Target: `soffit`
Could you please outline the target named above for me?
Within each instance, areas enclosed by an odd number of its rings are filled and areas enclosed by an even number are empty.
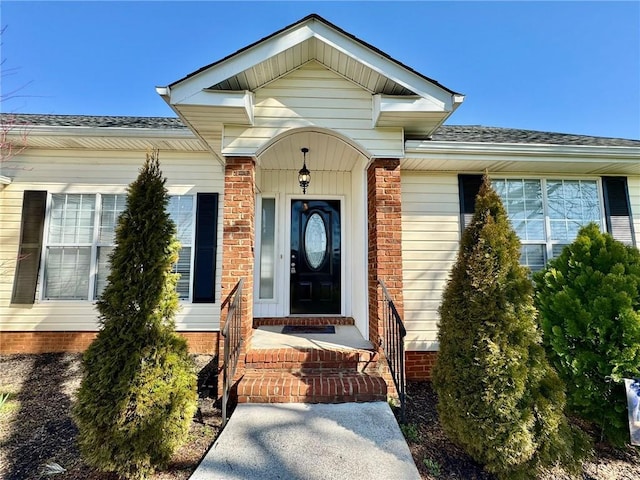
[[[489,144],[453,142],[425,142],[409,141],[405,143],[406,155],[401,164],[403,170],[426,171],[475,172],[481,173],[486,170],[499,173],[605,175],[611,174],[640,175],[640,147],[608,146],[592,146],[513,144]]]
[[[204,152],[208,150],[201,140],[197,138],[188,130],[175,131],[125,128],[118,128],[98,127],[100,128],[55,126],[49,127],[27,126],[23,135],[20,131],[12,132],[7,139],[15,141],[18,145],[30,148],[60,149],[117,150],[132,150],[143,151],[153,148],[169,151],[196,152]]]

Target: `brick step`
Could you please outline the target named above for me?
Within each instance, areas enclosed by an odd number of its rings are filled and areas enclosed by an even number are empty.
[[[252,349],[247,352],[245,358],[245,365],[248,370],[297,372],[315,372],[340,370],[346,372],[371,372],[376,370],[378,359],[378,354],[372,351],[364,350],[315,349],[311,348],[302,349],[290,348],[281,348],[277,349]]]
[[[237,385],[237,398],[239,403],[336,403],[382,401],[387,401],[387,387],[385,382],[380,376],[354,372],[318,372],[309,374],[285,372],[262,372],[253,370],[246,373]]]
[[[260,326],[283,326],[290,325],[313,326],[336,325],[355,325],[355,320],[351,317],[341,317],[269,317],[253,318],[253,328],[257,328]]]

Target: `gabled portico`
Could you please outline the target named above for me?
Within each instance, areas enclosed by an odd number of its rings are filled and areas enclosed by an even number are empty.
[[[222,299],[226,298],[240,278],[245,278],[243,329],[249,335],[254,318],[287,318],[293,316],[328,316],[353,319],[360,333],[377,347],[381,332],[378,310],[380,300],[377,280],[383,278],[401,311],[402,289],[400,167],[407,136],[427,137],[447,119],[463,100],[462,96],[421,75],[314,14],[168,86],[157,89],[159,94],[206,145],[225,167],[222,276]],[[297,182],[304,159],[312,176],[305,194]]]

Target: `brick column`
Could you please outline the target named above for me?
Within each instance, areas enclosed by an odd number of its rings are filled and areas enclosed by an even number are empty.
[[[378,277],[384,281],[398,311],[403,318],[403,280],[402,257],[401,192],[400,159],[375,159],[369,167],[367,172],[368,206],[368,272],[369,294],[369,340],[376,346],[383,333],[383,328],[381,316],[382,292],[378,285]]]
[[[246,350],[249,346],[253,319],[253,289],[254,267],[255,218],[255,163],[252,158],[240,157],[226,158],[223,215],[222,269],[221,296],[223,303],[240,279],[244,278],[242,305],[242,327],[244,344],[240,357],[236,376],[242,376],[244,369],[244,359]],[[220,334],[219,355],[219,368],[223,366],[224,344],[224,338]],[[226,320],[227,308],[221,309],[220,327],[222,332]],[[220,370],[218,385],[218,396],[222,395],[222,375]]]

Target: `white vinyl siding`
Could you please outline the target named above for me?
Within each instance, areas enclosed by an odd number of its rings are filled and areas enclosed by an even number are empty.
[[[380,157],[396,158],[402,156],[404,151],[404,141],[402,128],[372,128],[373,103],[371,93],[354,83],[345,79],[313,60],[283,77],[255,91],[254,125],[248,127],[236,125],[224,126],[223,153],[227,155],[249,155],[254,153],[281,133],[296,128],[320,127],[333,130],[360,145],[373,155]]]
[[[407,350],[438,350],[437,333],[439,317],[438,310],[441,300],[442,293],[458,250],[460,236],[457,175],[402,172],[402,244],[404,300],[404,319],[407,330],[406,345]]]
[[[122,194],[128,184],[136,178],[145,156],[144,151],[120,151],[46,150],[30,149],[12,161],[15,167],[12,171],[12,183],[0,189],[0,309],[0,331],[94,331],[98,329],[96,305],[88,301],[67,300],[63,302],[49,301],[38,301],[27,308],[10,304],[20,234],[23,191],[28,190],[46,190],[50,195],[67,193],[80,194]],[[160,151],[161,168],[167,180],[167,188],[170,195],[187,195],[195,197],[198,192],[218,192],[222,195],[224,188],[224,169],[210,153]],[[219,329],[220,307],[220,287],[222,252],[220,247],[216,261],[216,304],[183,303],[176,317],[176,328],[181,331],[210,331]],[[218,220],[218,246],[222,241],[222,202],[220,202]],[[98,261],[97,268],[100,273],[101,259],[106,257],[106,250]],[[44,284],[39,284],[38,299]]]

